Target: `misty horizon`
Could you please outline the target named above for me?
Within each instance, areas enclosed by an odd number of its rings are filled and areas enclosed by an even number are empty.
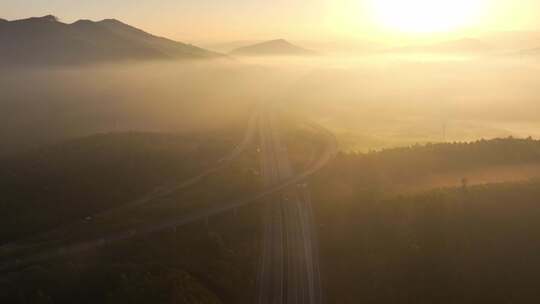
[[[482,0],[431,1],[427,0],[260,1],[102,1],[34,0],[24,3],[8,1],[0,14],[0,211],[0,303],[255,304],[408,304],[537,303],[540,299],[537,286],[540,271],[538,237],[540,218],[540,92],[540,7],[536,1]]]

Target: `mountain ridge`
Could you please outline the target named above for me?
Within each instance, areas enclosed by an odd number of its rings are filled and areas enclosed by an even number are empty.
[[[519,55],[524,56],[540,56],[540,47],[538,48],[526,49],[519,51]]]
[[[115,19],[106,19],[99,21],[94,21],[82,19],[69,24],[61,22],[58,18],[52,15],[47,15],[42,17],[35,17],[10,21],[0,21],[0,65],[71,65],[125,61],[162,60],[189,59],[210,59],[225,56],[218,53],[207,50],[188,44],[153,35],[149,33]]]
[[[295,45],[284,39],[276,39],[262,42],[238,48],[233,50],[228,54],[239,56],[287,56],[285,55],[294,56],[304,56],[315,55],[315,52]]]
[[[481,40],[473,38],[460,38],[462,39],[450,40],[437,43],[405,46],[394,48],[384,51],[392,53],[394,52],[415,53],[430,52],[439,53],[474,53],[490,51],[493,49],[492,46],[486,43]]]

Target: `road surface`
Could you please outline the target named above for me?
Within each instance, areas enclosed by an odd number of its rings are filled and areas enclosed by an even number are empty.
[[[301,303],[318,304],[322,302],[322,296],[318,254],[313,217],[308,189],[306,183],[300,183],[295,186],[276,193],[266,199],[265,205],[263,247],[258,277],[258,292],[257,303],[262,304]],[[259,121],[259,135],[261,155],[261,170],[265,187],[268,188],[281,182],[290,179],[294,174],[288,158],[286,147],[282,143],[279,126],[276,121],[273,111],[264,111]]]

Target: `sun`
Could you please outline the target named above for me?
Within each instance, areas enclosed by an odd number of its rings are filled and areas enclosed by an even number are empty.
[[[475,23],[480,16],[484,5],[484,0],[371,0],[370,6],[376,20],[381,26],[402,32],[413,33],[429,33],[453,31],[459,28]]]

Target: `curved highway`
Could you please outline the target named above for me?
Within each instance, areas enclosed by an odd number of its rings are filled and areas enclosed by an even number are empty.
[[[106,217],[110,215],[148,204],[159,198],[168,196],[180,190],[187,188],[196,184],[206,177],[226,167],[232,161],[239,157],[246,148],[253,140],[256,133],[256,125],[259,115],[259,111],[255,111],[251,116],[248,123],[246,131],[242,140],[236,147],[225,156],[217,160],[215,165],[201,172],[194,176],[182,181],[168,184],[155,189],[146,195],[140,198],[122,205],[116,208],[108,209],[90,216],[92,218]],[[4,244],[0,248],[0,255],[12,254],[22,250],[26,250],[38,247],[42,245],[50,245],[50,239],[54,239],[53,235],[58,235],[79,224],[82,220],[77,222],[61,226],[25,240]]]

